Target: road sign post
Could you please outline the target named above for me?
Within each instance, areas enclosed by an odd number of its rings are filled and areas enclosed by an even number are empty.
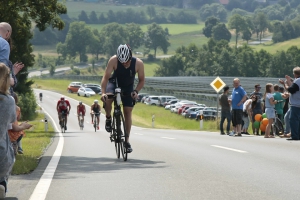
[[[152,115],[152,128],[154,128],[155,124],[154,125],[155,121],[155,115]]]
[[[203,110],[200,110],[199,115],[200,113],[200,120],[199,118],[200,124],[200,130],[204,129],[203,128],[203,121],[204,119],[203,114]]]
[[[217,126],[218,128],[218,121],[219,105],[219,93],[225,86],[226,85],[219,76],[213,81],[212,81],[210,85],[214,88],[217,94],[217,101],[216,99],[217,103],[216,101],[217,105],[217,112],[216,116]]]

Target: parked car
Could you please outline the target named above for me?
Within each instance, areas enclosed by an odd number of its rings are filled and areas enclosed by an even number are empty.
[[[203,110],[204,107],[190,107],[184,111],[182,115],[186,118],[190,118],[189,117],[192,112],[195,112],[201,109],[202,108]]]
[[[97,87],[101,88],[101,85],[92,83],[87,83],[82,85],[85,87]]]
[[[100,87],[96,86],[90,86],[88,85],[84,88],[89,88],[93,90],[95,93],[100,95],[102,92]]]
[[[78,96],[83,96],[87,97],[96,95],[96,94],[92,89],[88,88],[81,87],[80,89],[79,87],[78,93],[77,91]]]
[[[146,95],[141,99],[141,103],[145,103],[145,100],[151,95]]]
[[[145,100],[145,104],[148,105],[158,105],[158,96],[150,96]]]
[[[186,106],[187,107],[196,106],[193,104],[185,104],[183,105],[179,108],[177,113],[180,114],[182,113]]]
[[[164,107],[166,107],[168,105],[174,104],[180,101],[177,99],[172,99],[174,100],[170,100],[164,103]]]
[[[176,97],[172,96],[159,96],[158,99],[158,106],[164,106],[164,103],[170,101],[168,100],[173,100],[178,99]]]
[[[217,111],[215,110],[203,110],[203,116],[204,120],[216,120],[217,115]],[[197,122],[200,118],[200,113],[199,111],[196,117],[196,120]]]
[[[71,82],[68,87],[67,90],[69,93],[76,93],[82,85],[82,83],[80,82]]]
[[[149,94],[145,93],[140,93],[139,95],[138,93],[137,102],[141,102],[143,97]]]

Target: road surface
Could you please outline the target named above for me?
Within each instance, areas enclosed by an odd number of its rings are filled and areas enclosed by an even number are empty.
[[[170,200],[195,199],[255,200],[300,199],[299,188],[300,176],[299,172],[300,160],[299,156],[300,142],[284,140],[279,138],[271,139],[255,136],[231,137],[208,132],[148,129],[136,127],[132,127],[131,140],[133,151],[129,156],[127,162],[116,158],[114,146],[109,140],[109,136],[104,130],[104,116],[101,116],[101,129],[95,133],[90,122],[90,117],[86,115],[84,131],[79,130],[77,119],[75,115],[75,107],[78,102],[70,99],[72,108],[68,124],[68,129],[61,138],[58,132],[52,144],[47,151],[41,161],[38,168],[31,175],[12,176],[9,183],[9,199],[27,200],[31,197],[41,196],[46,198],[30,198],[34,200],[39,199],[56,200],[109,199],[113,200],[122,199],[126,200],[137,199],[149,200],[160,199]],[[56,102],[61,95],[50,91],[43,91],[44,98],[41,104],[44,110],[52,116],[58,127],[55,108]],[[51,167],[44,173],[49,161]],[[51,162],[59,159],[57,166]],[[38,184],[43,173],[42,184]],[[38,94],[40,90],[36,89],[34,93]],[[58,152],[61,147],[61,154]],[[55,156],[51,159],[55,151]],[[38,190],[34,190],[37,186]]]

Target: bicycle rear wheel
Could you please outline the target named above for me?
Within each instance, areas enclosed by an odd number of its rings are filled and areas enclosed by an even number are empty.
[[[120,158],[120,147],[117,136],[118,135],[117,132],[117,130],[116,117],[114,114],[113,118],[112,125],[111,135],[112,134],[111,136],[115,144],[115,147],[117,158]]]
[[[282,123],[280,119],[278,118],[274,119],[276,120],[275,123],[272,124],[272,129],[273,133],[274,133],[279,136],[280,135],[284,134],[284,128]]]
[[[62,133],[65,133],[65,120],[64,116],[61,123],[61,127]]]
[[[127,161],[128,153],[127,155],[127,150],[125,146],[125,143],[127,134],[125,126],[125,121],[122,113],[121,112],[120,116],[122,124],[120,124],[120,128],[119,135],[121,139],[120,142],[120,149],[122,153],[123,160],[126,161]]]

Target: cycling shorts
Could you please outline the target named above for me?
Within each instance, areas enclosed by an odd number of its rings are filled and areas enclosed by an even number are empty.
[[[68,114],[68,109],[60,109],[59,107],[59,113],[65,112],[63,113]]]
[[[78,114],[79,116],[81,112],[84,117],[85,115],[85,114],[84,110],[80,110],[79,108]]]
[[[122,88],[121,86],[121,90],[122,94],[121,97],[122,103],[124,107],[134,107],[135,103],[135,101],[132,97],[131,94],[133,91],[133,85],[130,85],[130,86]],[[115,94],[115,90],[116,86],[115,83],[109,82],[108,83],[106,89],[106,93],[109,94]]]

